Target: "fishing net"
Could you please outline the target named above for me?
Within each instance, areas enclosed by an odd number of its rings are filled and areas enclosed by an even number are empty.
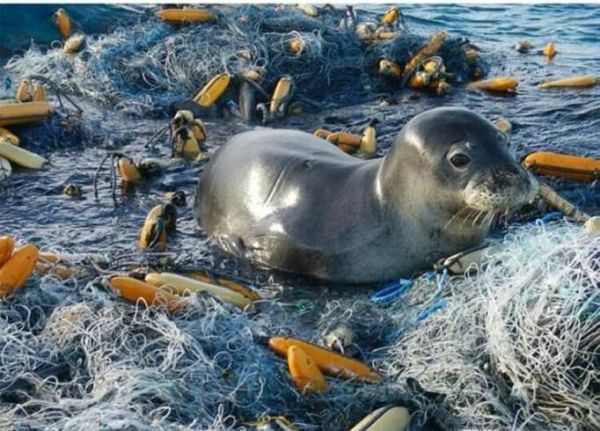
[[[579,229],[564,225],[549,227],[541,225],[512,229],[503,242],[507,247],[493,256],[495,264],[474,277],[459,277],[448,280],[443,290],[448,299],[447,305],[420,323],[415,330],[401,332],[382,365],[390,375],[397,374],[400,379],[415,377],[428,389],[447,394],[454,409],[470,426],[483,429],[594,429],[599,426],[598,367],[598,326],[600,322],[598,275],[600,236],[583,236]],[[416,309],[407,314],[404,309],[411,300],[423,304],[423,292],[428,288],[420,288],[419,294],[410,296],[390,308],[400,307],[401,321],[414,326]],[[439,287],[434,284],[429,287],[429,294]]]
[[[81,96],[86,115],[56,115],[44,123],[18,131],[28,148],[43,153],[80,146],[90,150],[78,152],[75,173],[70,156],[57,152],[52,160],[68,160],[71,171],[52,170],[52,175],[16,176],[10,184],[22,191],[34,177],[32,189],[54,198],[27,211],[44,213],[43,230],[29,222],[18,226],[19,236],[66,253],[100,248],[95,268],[83,260],[77,263],[94,275],[63,281],[52,275],[34,277],[27,286],[0,306],[0,429],[250,429],[260,417],[285,415],[302,429],[346,430],[374,409],[390,402],[410,407],[414,429],[472,428],[495,430],[515,429],[583,430],[600,428],[598,358],[598,236],[585,236],[579,227],[566,223],[529,225],[510,229],[492,265],[467,278],[425,274],[387,303],[373,303],[369,289],[307,287],[307,282],[270,276],[245,268],[269,299],[257,303],[254,311],[244,312],[204,295],[194,296],[188,309],[171,317],[163,310],[123,302],[104,289],[96,275],[143,266],[197,265],[239,272],[215,258],[208,240],[194,236],[169,239],[172,252],[158,255],[141,254],[134,248],[141,222],[161,191],[187,186],[190,197],[201,165],[172,168],[159,183],[139,185],[137,198],[108,209],[109,186],[101,184],[98,219],[59,201],[49,190],[59,181],[90,180],[105,151],[132,151],[137,159],[148,155],[144,144],[161,123],[149,121],[150,116],[164,119],[173,103],[191,98],[213,75],[226,71],[234,76],[254,67],[267,71],[261,85],[269,95],[281,75],[294,76],[297,100],[330,111],[325,124],[339,126],[345,107],[399,87],[377,75],[380,58],[403,64],[424,46],[431,35],[402,31],[400,38],[363,45],[354,31],[338,28],[343,9],[327,8],[315,19],[292,7],[209,6],[218,18],[216,23],[173,27],[149,18],[106,35],[89,35],[85,49],[77,55],[66,55],[57,44],[47,52],[34,45],[22,55],[12,58],[6,68],[16,82],[23,76],[40,75],[54,83],[63,93]],[[267,337],[286,334],[322,344],[325,335],[341,324],[349,326],[356,335],[348,353],[373,366],[384,376],[384,383],[374,385],[328,378],[329,390],[322,395],[304,396],[294,389],[285,361],[266,348]],[[463,53],[466,41],[449,35],[440,51],[453,82],[461,83],[470,71]],[[400,126],[411,116],[438,103],[428,101],[423,105],[405,104],[395,120],[382,125],[381,153],[385,152]],[[597,207],[597,184],[567,190],[575,201]],[[209,124],[213,148],[241,126]],[[364,112],[359,105],[343,126],[364,127]],[[182,232],[193,232],[197,225],[189,215],[180,224]],[[291,41],[300,39],[303,43],[299,52],[288,49]],[[133,214],[122,224],[114,223],[124,212]],[[136,123],[123,120],[125,115],[144,118]],[[56,249],[57,237],[66,250]]]
[[[302,301],[268,300],[256,304],[256,310],[247,314],[207,296],[195,296],[189,309],[171,318],[162,310],[121,302],[100,286],[97,280],[82,284],[73,279],[62,282],[51,276],[43,277],[6,302],[0,310],[2,353],[0,372],[0,427],[59,429],[149,427],[161,429],[242,429],[261,417],[284,415],[304,429],[346,429],[374,408],[390,402],[410,406],[414,422],[425,426],[442,405],[461,426],[489,429],[595,429],[598,425],[598,326],[600,322],[597,287],[600,244],[599,236],[584,236],[579,228],[565,223],[554,225],[532,225],[512,230],[503,243],[508,247],[494,256],[494,263],[475,277],[422,276],[405,294],[386,305],[371,304],[365,290],[312,301],[313,311],[301,307]],[[316,342],[340,321],[354,329],[357,358],[374,363],[386,380],[376,385],[328,379],[329,389],[323,395],[302,396],[292,386],[286,363],[265,346],[268,335],[291,335]],[[434,401],[412,391],[408,383],[412,379],[445,399]]]
[[[295,7],[258,7],[250,5],[235,7],[215,6],[210,7],[217,16],[217,23],[176,27],[148,19],[130,27],[120,28],[107,35],[88,35],[85,48],[77,55],[65,54],[59,41],[47,52],[34,45],[22,55],[13,57],[5,68],[17,78],[33,74],[40,75],[52,81],[65,93],[84,96],[97,103],[137,117],[166,116],[173,103],[189,99],[216,74],[226,72],[236,76],[249,69],[262,68],[265,72],[261,85],[269,96],[278,80],[283,75],[292,75],[296,84],[296,99],[317,107],[342,106],[372,97],[371,89],[382,84],[377,67],[379,60],[385,58],[404,64],[427,42],[429,36],[402,32],[393,40],[364,45],[353,30],[337,27],[345,13],[343,9],[327,8],[316,18],[308,16]],[[469,67],[460,48],[464,43],[464,39],[448,38],[441,53],[456,82],[464,81]],[[289,49],[289,42],[296,38],[301,39],[302,49],[298,52]]]

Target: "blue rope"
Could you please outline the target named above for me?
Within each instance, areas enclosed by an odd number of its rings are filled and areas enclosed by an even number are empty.
[[[382,305],[389,304],[409,289],[414,284],[414,280],[404,279],[400,279],[397,281],[393,282],[386,285],[380,290],[374,293],[371,297],[371,301],[377,304]]]
[[[416,327],[419,323],[425,320],[436,312],[445,307],[449,303],[446,299],[442,297],[443,291],[451,277],[446,268],[441,275],[430,272],[421,275],[429,281],[433,281],[435,277],[438,277],[438,286],[432,298],[433,303],[419,312],[412,320],[408,322],[406,326],[388,334],[385,338],[388,343],[392,343],[406,332],[405,331],[412,327]],[[413,280],[400,280],[390,284],[374,294],[370,299],[377,304],[388,303],[404,292],[413,285]]]
[[[420,312],[415,318],[415,322],[420,322],[426,319],[436,312],[437,311],[445,307],[448,303],[444,298],[440,298],[433,304]]]
[[[542,223],[545,224],[550,222],[551,221],[562,218],[563,214],[561,212],[555,211],[557,212],[551,212],[546,214],[538,220]]]

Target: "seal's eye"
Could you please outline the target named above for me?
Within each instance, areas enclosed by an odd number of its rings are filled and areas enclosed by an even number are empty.
[[[452,156],[451,155],[450,161],[453,166],[457,168],[461,168],[465,166],[470,162],[470,158],[464,154],[459,153]]]

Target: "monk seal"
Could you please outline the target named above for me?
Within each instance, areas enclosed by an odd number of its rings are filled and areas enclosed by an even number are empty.
[[[259,266],[303,274],[334,282],[353,283],[373,283],[411,275],[430,266],[435,260],[481,244],[487,235],[494,215],[510,211],[533,199],[537,192],[537,181],[519,165],[509,150],[506,136],[480,115],[463,108],[438,108],[417,115],[400,131],[386,156],[379,159],[361,160],[348,155],[321,139],[301,131],[274,129],[258,129],[236,135],[219,149],[206,167],[200,179],[195,202],[195,215],[202,228],[224,249]]]

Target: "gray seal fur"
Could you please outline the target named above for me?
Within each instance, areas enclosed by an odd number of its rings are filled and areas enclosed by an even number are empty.
[[[218,150],[207,165],[200,179],[194,207],[196,218],[206,233],[215,239],[223,249],[258,266],[303,274],[334,282],[355,283],[372,283],[408,276],[426,268],[438,259],[481,244],[485,238],[495,215],[511,211],[534,198],[537,192],[537,181],[517,163],[508,149],[506,137],[489,122],[474,112],[460,108],[437,108],[415,116],[399,133],[388,154],[381,159],[361,160],[348,155],[322,139],[300,131],[275,129],[259,129],[234,136]]]

